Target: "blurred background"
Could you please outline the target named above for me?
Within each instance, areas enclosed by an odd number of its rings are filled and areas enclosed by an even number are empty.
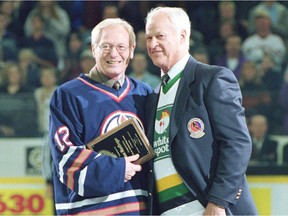
[[[23,1],[0,1],[0,215],[53,215],[53,189],[49,145],[46,138],[49,122],[49,102],[55,87],[76,77],[81,73],[88,73],[95,63],[90,47],[90,33],[93,27],[103,19],[111,17],[120,17],[131,23],[137,36],[137,45],[134,58],[128,68],[127,75],[143,81],[155,88],[160,83],[160,71],[152,63],[147,54],[145,32],[145,18],[148,11],[155,6],[175,6],[184,8],[190,17],[192,24],[190,52],[195,59],[204,63],[224,66],[233,71],[239,82],[243,97],[242,102],[246,112],[247,122],[253,144],[253,150],[247,174],[250,187],[261,215],[288,215],[288,55],[288,1],[282,1],[104,1],[83,1],[79,0],[69,1]]]

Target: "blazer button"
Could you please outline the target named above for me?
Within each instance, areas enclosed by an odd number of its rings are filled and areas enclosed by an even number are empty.
[[[151,169],[148,171],[151,173],[153,173],[153,170]]]
[[[152,197],[152,193],[149,192],[148,194],[151,198]]]

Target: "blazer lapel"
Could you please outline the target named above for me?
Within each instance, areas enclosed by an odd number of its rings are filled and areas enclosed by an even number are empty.
[[[156,114],[158,102],[159,97],[160,85],[159,85],[152,94],[149,95],[147,100],[146,102],[145,115],[145,119],[147,122],[147,131],[146,129],[147,136],[151,144],[153,143],[154,135],[154,131]]]
[[[180,125],[182,121],[182,117],[185,110],[185,106],[187,102],[190,95],[190,91],[189,85],[193,82],[194,78],[194,74],[196,66],[197,61],[193,58],[190,56],[189,60],[184,69],[179,85],[174,103],[174,104],[171,115],[169,135],[170,139],[169,141],[171,144],[176,135],[178,131]]]

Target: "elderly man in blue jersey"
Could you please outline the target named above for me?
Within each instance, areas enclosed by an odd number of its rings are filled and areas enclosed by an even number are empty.
[[[92,52],[96,62],[95,66],[89,71],[85,71],[77,78],[63,84],[56,89],[50,104],[51,113],[49,133],[53,162],[55,198],[57,214],[62,215],[82,214],[93,215],[136,215],[147,214],[146,207],[147,193],[146,170],[145,165],[137,165],[133,163],[140,156],[136,155],[122,158],[114,158],[86,149],[85,146],[89,141],[113,128],[133,116],[143,123],[146,97],[152,90],[148,85],[124,75],[135,48],[135,36],[132,26],[125,21],[118,18],[102,20],[92,31],[91,36]]]

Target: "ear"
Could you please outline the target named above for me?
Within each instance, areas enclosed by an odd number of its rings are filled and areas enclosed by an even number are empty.
[[[131,46],[130,51],[130,59],[133,59],[134,55],[134,51],[136,46]]]
[[[96,57],[95,54],[96,53],[95,50],[97,48],[95,44],[92,44],[91,47],[92,54],[95,60]]]
[[[186,31],[184,29],[183,30],[182,29],[180,34],[181,38],[181,40],[184,44],[185,43],[187,35]]]

